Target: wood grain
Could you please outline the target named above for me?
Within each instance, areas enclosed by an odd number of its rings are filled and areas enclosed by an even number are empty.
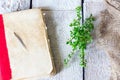
[[[84,0],[84,2],[104,2],[104,0]]]
[[[76,6],[80,6],[81,4],[81,0],[33,0],[33,4],[32,2],[33,6],[34,7],[38,7],[48,10],[74,10]]]
[[[30,5],[30,0],[0,0],[0,14],[5,13],[16,11],[17,11],[25,9],[29,9]]]
[[[109,80],[110,76],[110,65],[109,58],[105,53],[105,52],[98,47],[95,41],[95,40],[94,38],[94,42],[90,45],[88,47],[87,52],[86,50],[87,54],[86,58],[87,60],[87,67],[85,71],[85,76],[86,80]],[[84,3],[84,13],[85,17],[88,17],[91,13],[95,16],[96,20],[94,23],[95,24],[95,28],[97,28],[99,23],[100,23],[100,12],[104,10],[106,7],[103,2],[88,2]],[[93,37],[95,38],[95,36]]]

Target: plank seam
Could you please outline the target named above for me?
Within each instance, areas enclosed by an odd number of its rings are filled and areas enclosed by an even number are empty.
[[[32,9],[32,0],[30,0],[30,7],[28,8]]]
[[[81,0],[82,13],[82,23],[84,23],[84,0]],[[81,79],[85,80],[85,68],[83,66],[82,70],[83,76],[82,75],[83,78]]]

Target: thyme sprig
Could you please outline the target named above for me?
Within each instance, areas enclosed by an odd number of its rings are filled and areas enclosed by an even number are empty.
[[[75,9],[76,11],[76,15],[77,17],[72,21],[74,22],[71,22],[69,26],[73,29],[70,31],[70,39],[65,43],[71,46],[72,47],[72,51],[71,52],[65,60],[64,58],[64,64],[67,65],[70,60],[73,56],[76,51],[79,50],[79,55],[78,55],[80,59],[80,64],[83,68],[84,67],[86,66],[85,51],[87,44],[90,44],[88,43],[92,42],[92,37],[91,33],[94,28],[94,23],[93,25],[94,17],[93,18],[92,14],[87,18],[85,19],[84,23],[81,24],[82,17],[81,13],[81,9],[83,9],[79,6]]]

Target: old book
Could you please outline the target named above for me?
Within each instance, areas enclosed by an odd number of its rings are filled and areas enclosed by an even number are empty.
[[[22,80],[27,79],[29,80],[36,77],[40,77],[49,76],[55,73],[55,70],[52,58],[51,53],[49,42],[47,35],[46,26],[43,20],[42,13],[40,9],[29,9],[31,10],[27,10],[16,12],[5,14],[2,15],[4,27],[6,41],[6,45],[8,49],[8,56],[10,65],[11,73],[12,80]]]

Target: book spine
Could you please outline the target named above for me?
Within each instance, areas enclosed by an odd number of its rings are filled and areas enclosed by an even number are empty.
[[[9,59],[7,46],[6,41],[5,32],[3,18],[1,14],[0,16],[0,80],[10,80],[12,76],[11,73],[10,63]]]

